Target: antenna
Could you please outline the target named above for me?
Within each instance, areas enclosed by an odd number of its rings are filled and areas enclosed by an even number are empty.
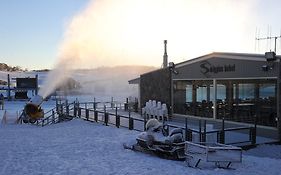
[[[276,45],[277,39],[280,39],[281,37],[281,33],[280,36],[269,36],[262,38],[257,37],[256,40],[258,41],[263,40],[267,40],[267,44],[269,39],[271,42],[271,39],[274,39],[274,51],[276,54]],[[271,51],[271,48],[270,49]]]

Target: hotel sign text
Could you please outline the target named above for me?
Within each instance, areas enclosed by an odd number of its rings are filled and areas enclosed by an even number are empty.
[[[205,61],[200,64],[201,72],[203,74],[207,77],[209,77],[209,74],[211,73],[218,74],[216,73],[227,72],[235,72],[235,64],[229,64],[221,66],[222,65],[213,65],[207,61]]]

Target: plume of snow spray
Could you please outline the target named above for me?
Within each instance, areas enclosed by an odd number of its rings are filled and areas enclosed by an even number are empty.
[[[209,1],[203,0],[197,1],[183,0],[92,0],[85,9],[72,18],[67,27],[64,40],[61,45],[61,50],[58,57],[59,61],[48,77],[44,87],[41,89],[40,93],[44,98],[48,95],[65,79],[66,75],[70,73],[72,69],[81,68],[92,68],[100,66],[132,65],[152,65],[160,67],[162,63],[163,47],[162,43],[165,38],[169,41],[168,51],[169,56],[175,58],[182,60],[182,58],[190,58],[217,50],[222,51],[235,51],[234,47],[241,52],[249,48],[244,45],[253,45],[246,42],[240,42],[250,37],[249,32],[252,30],[250,26],[254,20],[249,13],[250,4],[243,1],[229,1],[219,0]],[[252,37],[248,40],[252,43]],[[175,59],[172,61],[180,61]]]

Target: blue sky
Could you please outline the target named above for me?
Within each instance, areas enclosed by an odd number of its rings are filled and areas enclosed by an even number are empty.
[[[58,46],[63,37],[64,30],[67,23],[73,16],[84,8],[89,1],[87,0],[0,0],[0,61],[12,65],[18,65],[24,68],[32,69],[39,68],[50,68],[54,64],[56,57]]]
[[[171,27],[166,30],[171,31],[168,35],[168,55],[180,58],[174,62],[180,62],[187,58],[193,58],[212,51],[225,51],[246,52],[253,53],[255,45],[254,39],[256,27],[260,29],[260,37],[266,37],[270,25],[272,35],[280,35],[281,29],[281,0],[202,0],[198,1],[188,0],[181,0],[189,4],[189,10],[192,9],[191,15],[183,14],[182,16],[187,17],[197,24],[185,22],[181,32],[186,35],[182,37],[173,26],[167,24],[165,25]],[[24,68],[33,69],[52,68],[57,60],[58,49],[62,42],[66,27],[73,17],[78,15],[89,4],[90,0],[0,0],[0,61],[14,66],[18,65]],[[133,20],[134,17],[140,19],[143,17],[138,14],[131,14],[135,12],[129,8],[135,8],[137,3],[133,4],[128,0],[97,0],[101,5],[89,9],[98,11],[92,14],[100,18],[100,22],[107,21],[105,27],[109,26],[124,30],[125,23],[122,21],[123,26],[115,26],[119,23],[115,21],[114,15],[121,18],[129,16],[128,20]],[[157,10],[147,8],[149,2],[159,2],[151,5],[160,6],[164,9],[177,11],[178,5],[170,7],[161,2],[167,1],[169,5],[176,1],[162,0],[133,0],[139,3],[137,6],[143,5],[141,9],[135,10],[141,13],[150,11],[152,16],[156,19],[160,16],[153,16]],[[154,49],[150,44],[147,49],[157,50],[154,56],[159,54],[160,61],[162,56],[162,39],[167,39],[159,35],[156,42],[149,42],[157,46],[159,42],[159,47]],[[214,8],[219,11],[214,10],[213,18],[217,17],[220,19],[210,19],[215,21],[215,27],[203,29],[204,25],[200,24],[200,20],[205,19],[205,25],[211,25],[212,23],[208,17]],[[101,37],[100,33],[94,32],[97,28],[94,23],[90,25],[85,24],[84,28],[90,29],[81,31],[89,32],[93,31],[92,38]],[[130,52],[137,50],[138,45],[129,43],[130,39],[127,43],[120,43],[120,50],[126,50],[131,46]],[[106,44],[113,41],[105,37],[102,44],[101,49],[108,51],[110,47]],[[144,30],[137,25],[147,24],[135,20],[131,23],[140,29],[139,33],[147,29],[144,25]],[[89,50],[93,50],[95,55],[99,50],[89,47],[86,53],[81,54],[92,58],[92,53],[88,54]],[[120,33],[109,31],[113,38],[117,38],[115,44],[120,41],[119,37]],[[229,41],[228,45],[232,45],[227,48],[225,44],[219,44],[215,46],[212,44],[202,45],[207,42],[213,43],[217,40],[218,43],[223,43]],[[263,43],[259,51],[263,53],[266,49],[270,49],[268,44]],[[139,40],[144,39],[142,35],[138,39],[135,33],[131,33],[131,39]],[[106,55],[104,52],[99,54],[105,58],[110,58],[115,59],[115,55]],[[278,44],[277,53],[281,54],[281,43],[279,39]],[[121,12],[115,13],[117,8],[124,12],[125,16],[118,16]],[[189,11],[181,7],[179,14]],[[176,21],[178,20],[170,19],[175,25],[182,25]],[[81,42],[80,37],[74,36],[73,40]],[[136,28],[129,26],[127,33],[130,32]],[[154,21],[149,21],[150,16],[146,16],[151,25],[154,25]],[[79,34],[79,28],[77,25],[74,31]],[[201,8],[205,9],[209,13],[203,14]],[[153,65],[160,65],[159,60],[156,60]],[[183,43],[189,42],[189,50]],[[105,65],[107,62],[100,61],[99,65]],[[175,12],[171,11],[169,16],[166,13],[167,17],[172,16]],[[161,22],[156,30],[163,28]],[[88,21],[95,19],[90,15]],[[191,29],[189,35],[187,35],[186,30]],[[131,56],[135,53],[125,53]],[[82,17],[87,15],[82,12]],[[113,13],[109,17],[107,13]],[[224,12],[227,13],[223,19]],[[82,37],[87,38],[88,34]],[[179,30],[182,26],[177,26]],[[154,33],[149,33],[153,37]],[[206,48],[210,45],[214,47]],[[99,32],[103,30],[102,26]],[[211,31],[215,33],[206,33]],[[94,41],[88,41],[90,44]],[[189,53],[198,50],[192,54]],[[144,59],[143,63],[147,64]],[[83,21],[80,25],[84,25]],[[96,22],[98,24],[103,25],[103,24]],[[219,33],[222,37],[218,36]]]

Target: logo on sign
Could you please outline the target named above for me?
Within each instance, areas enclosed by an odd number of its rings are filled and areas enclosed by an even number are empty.
[[[200,64],[200,66],[201,70],[200,70],[202,74],[203,74],[207,77],[211,77],[210,76],[211,73],[215,74],[225,72],[235,72],[235,64],[230,65],[232,64],[230,64],[221,66],[222,65],[212,65],[210,62],[206,61],[205,61]]]

